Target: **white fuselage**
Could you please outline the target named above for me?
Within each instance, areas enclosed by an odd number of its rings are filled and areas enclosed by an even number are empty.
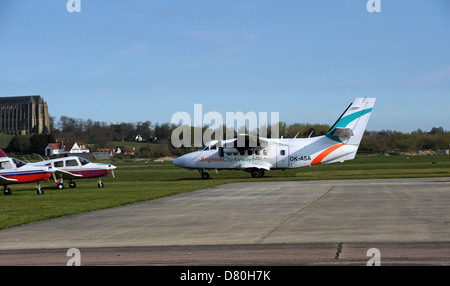
[[[335,141],[325,136],[302,139],[267,139],[266,147],[262,146],[240,151],[232,147],[224,147],[222,157],[218,148],[212,143],[207,145],[202,149],[182,156],[174,160],[174,164],[180,167],[191,169],[245,169],[258,168],[267,170],[274,169],[298,168],[312,165],[320,163],[329,163],[343,161],[356,153],[358,146],[347,145]]]
[[[236,138],[219,142],[217,140],[208,142],[201,150],[184,155],[174,160],[173,163],[178,166],[189,169],[199,169],[203,179],[209,178],[209,174],[204,175],[204,170],[211,169],[239,169],[251,172],[253,177],[258,178],[264,176],[264,170],[297,168],[320,164],[325,164],[354,159],[357,151],[375,102],[376,98],[355,98],[336,122],[325,135],[311,138],[295,139],[272,139],[245,135],[241,135],[240,141]],[[251,144],[246,145],[251,139],[256,147],[250,149]],[[239,142],[245,142],[244,146],[239,146]]]

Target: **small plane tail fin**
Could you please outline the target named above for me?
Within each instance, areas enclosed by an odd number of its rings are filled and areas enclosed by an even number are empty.
[[[333,140],[351,145],[359,146],[361,140],[365,130],[376,100],[376,98],[356,98],[348,107],[341,116],[326,134],[327,137]]]
[[[8,157],[1,148],[0,151],[0,157]]]

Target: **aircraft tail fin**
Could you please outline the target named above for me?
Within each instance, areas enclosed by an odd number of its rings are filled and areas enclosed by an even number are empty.
[[[356,98],[348,107],[341,116],[326,134],[327,137],[338,142],[344,143],[351,145],[359,146],[361,140],[363,135],[372,111],[376,100],[376,98]]]
[[[8,157],[1,148],[0,151],[0,157]]]

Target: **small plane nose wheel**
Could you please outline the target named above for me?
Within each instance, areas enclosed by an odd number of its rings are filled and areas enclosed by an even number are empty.
[[[103,188],[104,186],[104,185],[99,177],[98,182],[98,188]]]
[[[64,184],[63,183],[63,178],[60,178],[62,179],[56,181],[57,187],[57,189],[61,190],[65,188]]]

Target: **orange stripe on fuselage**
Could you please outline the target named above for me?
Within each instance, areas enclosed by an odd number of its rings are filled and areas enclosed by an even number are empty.
[[[325,150],[321,153],[312,161],[311,165],[317,164],[322,162],[323,159],[331,153],[342,146],[346,145],[343,143],[342,143],[330,147]]]

